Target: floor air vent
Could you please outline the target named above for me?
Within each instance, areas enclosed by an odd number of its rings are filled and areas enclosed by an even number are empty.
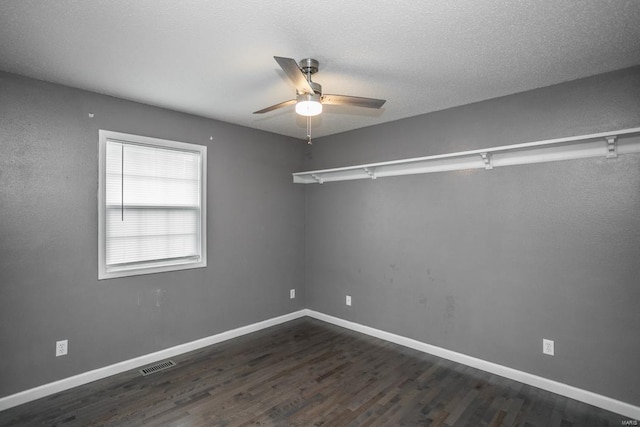
[[[171,360],[167,360],[167,361],[160,362],[154,365],[144,368],[138,371],[144,376],[146,376],[167,369],[171,367],[176,366],[176,363]]]

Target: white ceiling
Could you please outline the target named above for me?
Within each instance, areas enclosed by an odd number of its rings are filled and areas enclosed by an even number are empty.
[[[553,84],[640,64],[640,0],[609,0],[455,0],[357,0],[266,1],[255,0],[0,0],[0,69],[27,76],[299,138],[305,138],[305,122],[289,107],[263,115],[252,115],[253,111],[295,97],[295,90],[272,57],[276,55],[299,59],[310,57],[320,60],[320,71],[313,77],[329,93],[388,99],[381,111],[327,105],[323,114],[312,122],[314,138]]]

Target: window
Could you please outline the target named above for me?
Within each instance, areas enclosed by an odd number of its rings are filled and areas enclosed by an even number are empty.
[[[201,267],[206,267],[206,147],[204,146],[100,130],[99,135],[99,279],[109,278]]]

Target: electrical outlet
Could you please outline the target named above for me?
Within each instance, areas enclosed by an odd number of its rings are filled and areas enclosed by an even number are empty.
[[[63,340],[61,341],[57,341],[56,344],[56,354],[55,352],[56,357],[67,355],[68,351],[68,340]]]
[[[295,297],[295,289],[291,289],[290,292],[290,299],[294,299]]]
[[[549,355],[553,356],[554,354],[554,342],[553,340],[543,339],[543,353]]]
[[[347,306],[351,306],[352,305],[352,301],[351,296],[347,295],[346,296],[346,304]]]

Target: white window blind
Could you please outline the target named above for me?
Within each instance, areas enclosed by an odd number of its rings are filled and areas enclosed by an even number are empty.
[[[100,278],[114,277],[205,266],[205,214],[204,167],[206,163],[206,147],[130,135],[101,131],[101,153],[103,170],[101,186],[102,213],[101,264]]]

